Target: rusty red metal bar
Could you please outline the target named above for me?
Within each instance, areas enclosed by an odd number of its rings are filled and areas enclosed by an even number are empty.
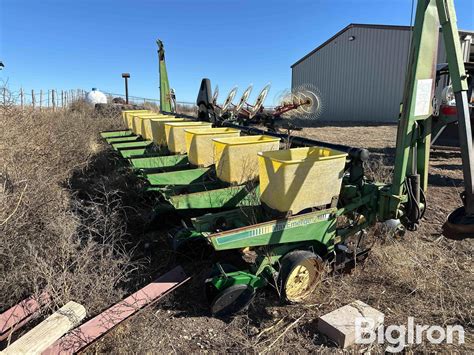
[[[164,296],[183,284],[189,280],[181,267],[177,266],[151,283],[136,292],[85,323],[60,339],[42,353],[44,355],[69,354],[73,354],[83,349],[98,339],[114,327],[136,313],[139,310],[154,303]]]
[[[32,296],[22,301],[4,312],[5,313],[0,314],[0,341],[5,340],[12,333],[23,326],[37,314],[38,314],[42,306],[48,305],[51,300],[49,295],[45,292],[37,296]]]

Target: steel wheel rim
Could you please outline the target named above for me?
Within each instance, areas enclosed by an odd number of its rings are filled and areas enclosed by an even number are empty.
[[[319,284],[321,272],[320,271],[320,263],[315,259],[304,259],[289,273],[285,286],[285,293],[288,300],[292,302],[298,302],[308,297]]]

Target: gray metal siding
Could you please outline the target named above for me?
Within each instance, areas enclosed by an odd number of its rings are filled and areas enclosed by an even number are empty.
[[[342,33],[324,46],[299,62],[292,67],[292,90],[303,84],[311,84],[319,90],[323,107],[320,119],[332,121],[358,121],[397,122],[398,118],[400,103],[402,99],[410,36],[410,30],[393,28],[358,27],[355,25]],[[438,63],[446,62],[446,56],[444,42],[440,33],[438,52]],[[355,41],[349,41],[349,36],[355,36]],[[447,78],[443,78],[446,83],[440,83],[440,87],[447,84]],[[468,50],[466,56],[465,60],[468,60]],[[464,38],[464,31],[460,38]]]
[[[320,119],[335,121],[367,121],[394,122],[398,119],[399,106],[402,96],[409,41],[411,31],[392,29],[359,28],[355,27],[349,29],[322,48],[292,68],[292,89],[308,82],[317,87],[320,93],[323,106],[323,110]],[[355,36],[355,41],[349,41],[349,36]]]

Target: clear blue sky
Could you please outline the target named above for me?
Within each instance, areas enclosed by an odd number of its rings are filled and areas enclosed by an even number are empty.
[[[0,58],[6,66],[0,74],[3,80],[8,79],[11,88],[16,89],[21,86],[29,90],[82,88],[88,90],[93,87],[116,93],[123,93],[122,72],[131,72],[130,95],[158,98],[158,71],[155,39],[160,38],[165,44],[170,85],[176,90],[179,101],[195,101],[202,76],[210,78],[213,86],[219,85],[222,97],[234,84],[239,86],[240,94],[249,83],[255,84],[252,99],[267,82],[273,83],[267,102],[272,106],[276,93],[291,86],[291,74],[290,65],[350,23],[363,23],[409,25],[411,0],[338,0],[239,1],[235,0],[207,1],[177,0],[173,1],[145,0],[128,1],[116,0],[0,0]],[[455,0],[459,28],[474,30],[474,0]]]

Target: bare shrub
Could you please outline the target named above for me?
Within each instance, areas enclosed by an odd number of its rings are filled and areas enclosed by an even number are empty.
[[[89,313],[94,313],[120,298],[123,294],[122,286],[133,267],[130,261],[130,254],[125,250],[122,241],[126,231],[122,216],[123,210],[122,203],[116,192],[108,190],[98,191],[91,203],[83,204],[65,186],[73,171],[86,168],[94,155],[98,154],[103,148],[99,141],[98,132],[121,126],[120,116],[106,117],[97,117],[96,112],[81,100],[72,104],[69,109],[47,110],[21,110],[14,105],[0,106],[0,309],[5,309],[31,294],[46,290],[52,295],[54,305],[62,305],[71,299],[84,304]]]
[[[154,102],[147,101],[143,103],[144,110],[145,109],[155,112],[160,112],[160,105],[155,102]]]
[[[390,183],[393,173],[393,166],[386,162],[382,156],[372,156],[368,161],[364,163],[365,174],[368,179],[379,182],[386,183]]]
[[[177,103],[176,108],[176,112],[179,114],[183,114],[192,116],[196,116],[197,114],[197,106],[196,106],[193,104]]]

